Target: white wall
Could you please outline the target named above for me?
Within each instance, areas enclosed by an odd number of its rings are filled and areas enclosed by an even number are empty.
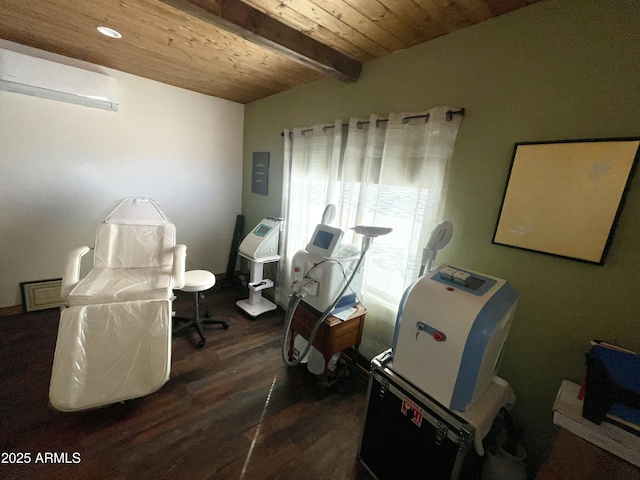
[[[117,71],[81,62],[0,40],[0,47],[107,74],[119,80],[120,110],[113,112],[7,92],[0,90],[0,308],[21,304],[20,282],[61,277],[65,254],[76,246],[93,245],[96,226],[125,196],[153,197],[176,225],[178,242],[187,244],[187,269],[203,268],[218,273],[225,273],[236,216],[241,213],[243,105],[170,86]]]

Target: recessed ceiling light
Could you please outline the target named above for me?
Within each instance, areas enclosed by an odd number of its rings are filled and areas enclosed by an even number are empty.
[[[104,35],[113,38],[120,38],[123,36],[118,32],[108,27],[100,26],[96,28],[98,29],[97,30]]]

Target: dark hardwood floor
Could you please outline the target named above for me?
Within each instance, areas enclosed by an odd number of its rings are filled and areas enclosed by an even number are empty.
[[[215,317],[230,321],[230,328],[225,331],[219,326],[206,326],[207,344],[203,349],[196,349],[197,336],[194,330],[185,329],[173,338],[171,378],[159,391],[141,398],[85,412],[63,413],[48,406],[48,388],[57,332],[59,311],[53,310],[0,318],[0,444],[3,462],[15,460],[15,454],[29,453],[32,461],[27,464],[0,463],[0,479],[362,479],[370,478],[356,459],[366,398],[366,381],[356,375],[342,392],[329,391],[321,398],[314,377],[304,367],[287,368],[280,357],[284,313],[279,309],[252,320],[235,306],[236,300],[247,296],[239,289],[215,286],[200,303]],[[173,306],[179,315],[190,315],[192,295],[180,293]]]

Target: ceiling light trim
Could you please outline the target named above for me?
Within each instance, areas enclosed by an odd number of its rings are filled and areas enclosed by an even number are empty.
[[[111,38],[118,39],[122,38],[122,34],[121,34],[117,31],[109,27],[103,26],[99,26],[95,28],[102,34],[106,36]]]

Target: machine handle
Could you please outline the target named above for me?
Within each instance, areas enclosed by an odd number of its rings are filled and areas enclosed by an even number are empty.
[[[425,332],[432,336],[434,340],[438,342],[442,342],[446,341],[446,335],[442,332],[424,323],[425,322],[418,321],[416,324],[417,331],[416,332],[416,341],[420,332]]]

